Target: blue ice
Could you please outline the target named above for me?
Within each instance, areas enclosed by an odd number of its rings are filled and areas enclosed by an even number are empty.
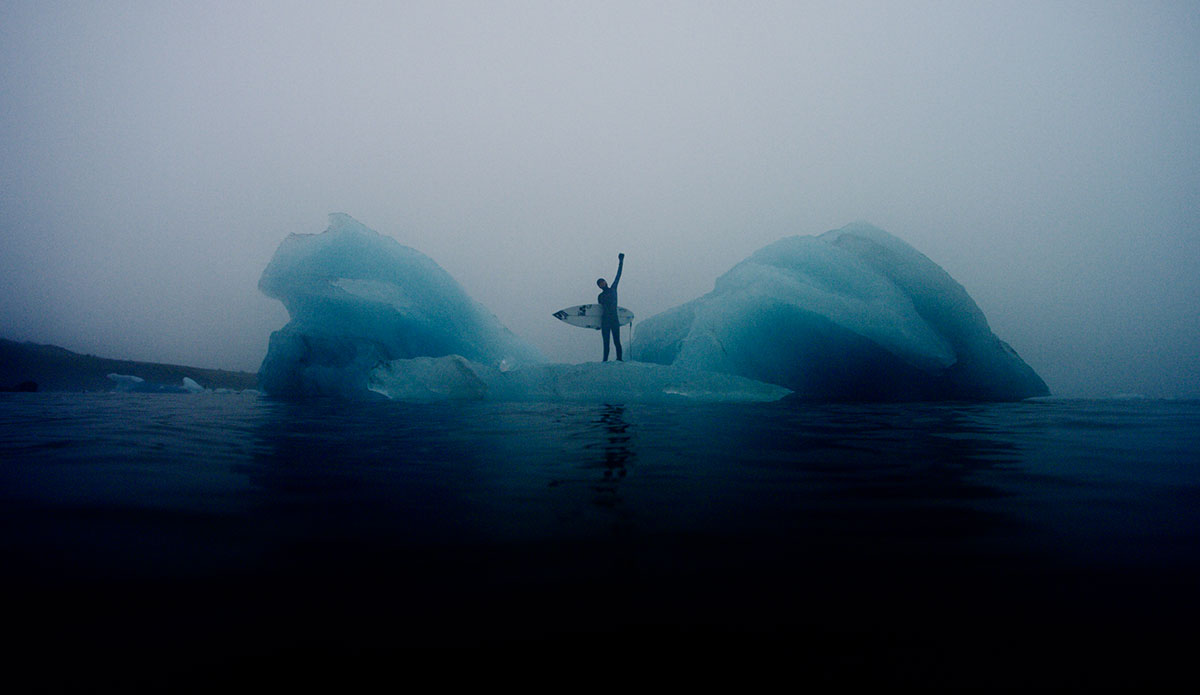
[[[870,225],[856,224],[815,237],[789,237],[763,248],[720,277],[711,293],[643,321],[634,336],[634,351],[641,363],[548,365],[537,349],[514,335],[429,257],[363,226],[345,214],[334,214],[325,233],[290,236],[282,242],[260,279],[260,290],[284,303],[291,320],[272,335],[259,375],[261,388],[274,395],[378,395],[407,400],[480,399],[650,402],[679,400],[730,401],[776,400],[791,392],[810,398],[876,400],[955,399],[1010,400],[1047,394],[1046,385],[1010,347],[994,335],[974,300],[941,267],[902,241]]]

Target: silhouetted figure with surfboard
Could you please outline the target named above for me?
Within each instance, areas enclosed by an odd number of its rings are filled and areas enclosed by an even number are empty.
[[[610,287],[604,278],[597,279],[597,285],[602,290],[598,296],[598,302],[602,308],[601,325],[601,330],[603,341],[603,361],[608,361],[610,336],[615,347],[616,361],[623,361],[622,348],[620,337],[620,321],[618,317],[618,302],[617,287],[622,274],[624,254],[619,252],[618,257],[619,261],[617,273]]]
[[[617,305],[617,287],[622,273],[624,253],[618,255],[619,262],[617,274],[611,286],[602,278],[597,280],[597,284],[602,290],[598,298],[598,304],[587,304],[569,307],[552,313],[553,317],[570,325],[602,331],[604,349],[603,360],[608,361],[610,340],[615,343],[617,361],[623,361],[623,354],[619,331],[620,326],[628,324],[632,335],[633,312]]]

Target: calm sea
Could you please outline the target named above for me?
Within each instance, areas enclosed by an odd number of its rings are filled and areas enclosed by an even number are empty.
[[[288,402],[247,394],[109,394],[0,394],[0,543],[9,605],[6,632],[20,637],[6,668],[50,688],[208,689],[244,672],[266,684],[387,672],[431,648],[484,647],[489,654],[564,655],[580,660],[665,659],[678,648],[714,664],[756,657],[804,681],[836,685],[863,680],[934,685],[1115,687],[1193,682],[1200,615],[1200,401],[1039,400],[1013,404],[828,405],[793,402],[758,405],[413,404],[324,400]]]

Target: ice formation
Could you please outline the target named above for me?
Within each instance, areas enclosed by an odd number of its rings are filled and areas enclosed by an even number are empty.
[[[815,237],[789,237],[760,250],[718,279],[713,292],[642,322],[635,335],[635,353],[645,364],[547,365],[534,347],[517,338],[428,256],[368,229],[345,214],[334,214],[325,233],[290,236],[282,242],[259,282],[261,291],[284,302],[291,321],[273,334],[259,374],[260,388],[273,395],[379,395],[406,400],[474,399],[612,401],[715,400],[777,400],[791,390],[806,398],[888,400],[943,399],[1012,400],[1048,394],[1045,384],[993,331],[968,293],[935,263],[900,240],[867,224],[856,224]]]
[[[108,373],[107,378],[115,383],[114,390],[121,392],[130,392],[142,386],[146,382],[140,377],[130,375],[126,375],[115,373]]]
[[[282,242],[260,279],[259,290],[283,302],[292,320],[270,336],[268,353],[259,371],[260,388],[275,395],[363,395],[370,371],[391,360],[456,355],[490,366],[530,364],[544,361],[537,350],[512,334],[496,317],[467,295],[457,282],[429,257],[363,226],[346,214],[332,214],[329,228],[321,234],[291,235]]]
[[[183,377],[180,385],[150,382],[138,376],[115,373],[110,373],[106,375],[108,379],[114,382],[114,392],[131,393],[200,393],[206,390],[194,380],[188,377]]]
[[[785,386],[804,397],[825,399],[900,400],[940,399],[1013,400],[1048,394],[1047,386],[1013,349],[994,335],[981,311],[962,286],[933,261],[892,235],[866,224],[855,224],[815,237],[789,237],[763,248],[718,279],[711,293],[643,321],[635,334],[635,352],[640,360],[738,375]]]
[[[292,320],[271,336],[268,353],[259,371],[260,386],[269,394],[367,396],[375,394],[398,400],[554,400],[607,402],[714,401],[770,401],[788,395],[788,389],[731,375],[685,368],[645,364],[546,364],[537,350],[518,339],[481,305],[470,298],[450,276],[427,256],[367,228],[346,215],[334,214],[329,228],[319,235],[292,235],[283,241],[259,282],[261,291],[284,302]]]
[[[395,400],[419,401],[462,400],[549,401],[644,403],[651,402],[736,402],[775,401],[789,394],[789,389],[736,376],[672,366],[640,363],[539,364],[503,371],[455,355],[437,358],[425,357],[387,362],[371,371],[369,389]]]

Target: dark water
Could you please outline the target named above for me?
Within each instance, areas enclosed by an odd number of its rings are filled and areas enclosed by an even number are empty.
[[[425,648],[480,647],[489,657],[538,658],[538,663],[662,661],[680,649],[700,660],[694,669],[672,667],[677,677],[703,679],[715,664],[755,663],[744,675],[777,668],[799,681],[837,686],[862,681],[981,687],[1116,687],[1192,683],[1200,604],[1200,417],[1199,402],[1046,400],[1013,404],[610,406],[550,404],[438,404],[283,402],[248,395],[0,394],[0,547],[10,604],[7,631],[19,637],[7,670],[51,687],[210,688],[230,681],[313,685],[428,665]]]

